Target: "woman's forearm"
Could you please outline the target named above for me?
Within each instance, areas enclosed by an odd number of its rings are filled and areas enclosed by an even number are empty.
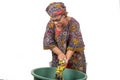
[[[75,51],[68,50],[66,54],[67,60],[69,60],[72,56],[74,52]]]
[[[57,47],[53,47],[55,48],[52,48],[52,51],[57,55],[59,60],[61,60],[66,59],[66,55]]]
[[[56,55],[58,55],[62,53],[64,53],[57,47],[55,47],[51,49]]]

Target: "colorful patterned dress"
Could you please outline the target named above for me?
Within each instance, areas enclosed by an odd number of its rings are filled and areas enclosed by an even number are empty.
[[[44,49],[51,49],[55,47],[56,46],[64,53],[66,53],[68,49],[69,50],[75,51],[74,52],[71,58],[68,63],[67,68],[69,68],[82,71],[85,73],[86,73],[86,62],[84,52],[84,44],[81,33],[79,23],[73,18],[72,17],[70,21],[69,21],[67,26],[61,31],[59,35],[57,34],[55,25],[50,20],[47,25],[46,30],[44,37],[43,44]],[[56,54],[52,52],[52,62],[51,67],[57,67],[58,63],[58,58]]]

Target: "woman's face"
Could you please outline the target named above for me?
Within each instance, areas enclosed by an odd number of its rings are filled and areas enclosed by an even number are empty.
[[[65,17],[64,15],[60,15],[52,18],[51,19],[56,26],[58,27],[62,27],[64,25],[64,21]]]

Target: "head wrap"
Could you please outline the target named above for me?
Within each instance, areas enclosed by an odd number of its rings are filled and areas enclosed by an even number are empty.
[[[48,14],[49,15],[52,17],[54,17],[58,15],[64,14],[66,11],[66,5],[65,7],[64,3],[60,2],[52,2],[54,3],[50,3],[46,9],[46,11]]]

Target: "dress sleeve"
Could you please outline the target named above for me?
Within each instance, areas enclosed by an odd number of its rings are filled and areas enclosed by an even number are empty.
[[[55,34],[54,29],[54,23],[50,22],[49,21],[46,27],[46,30],[44,35],[43,44],[43,48],[46,49],[51,49],[55,47],[56,45],[54,34]]]
[[[77,51],[81,51],[84,50],[84,44],[81,32],[80,27],[78,22],[73,22],[75,23],[72,23],[69,29],[70,30],[69,39],[67,50]]]

